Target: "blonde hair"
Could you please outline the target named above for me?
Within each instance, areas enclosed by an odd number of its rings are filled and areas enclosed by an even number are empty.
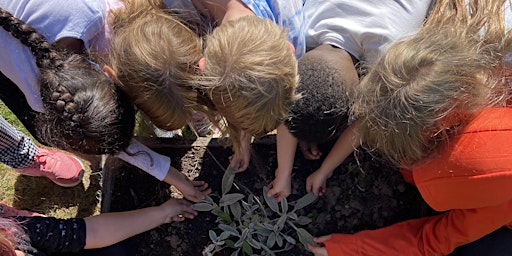
[[[257,136],[263,135],[276,128],[286,117],[292,102],[297,97],[295,91],[298,81],[297,61],[286,37],[286,32],[271,21],[254,16],[244,16],[238,19],[226,22],[214,29],[212,33],[206,37],[206,44],[204,55],[206,60],[204,72],[199,78],[198,83],[205,95],[213,104],[218,113],[226,119],[228,124],[223,130],[223,135],[228,133],[232,142],[238,142],[240,135],[240,129],[244,130],[249,134]],[[235,153],[238,145],[234,144]]]
[[[510,49],[510,33],[506,33],[502,25],[504,21],[501,14],[504,1],[487,1],[471,0],[467,7],[463,0],[439,1],[429,19],[416,35],[391,46],[356,88],[352,112],[361,120],[363,140],[371,147],[377,149],[398,165],[405,166],[421,160],[433,151],[440,143],[444,143],[470,120],[479,111],[488,106],[503,105],[508,97],[508,88],[505,83],[501,67],[503,57]]]
[[[167,10],[161,9],[163,5],[162,1],[131,0],[125,2],[126,8],[116,11],[110,21],[113,27],[112,48],[109,61],[119,80],[122,84],[122,88],[130,97],[136,106],[158,127],[165,130],[174,130],[183,127],[191,117],[197,102],[197,94],[189,82],[198,71],[197,64],[202,55],[202,41],[192,29],[184,24],[180,18]]]

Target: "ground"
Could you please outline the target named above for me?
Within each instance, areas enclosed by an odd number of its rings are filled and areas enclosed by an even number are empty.
[[[301,214],[311,217],[313,221],[304,228],[314,236],[319,236],[337,232],[342,233],[353,233],[361,230],[377,228],[401,221],[426,215],[430,210],[425,204],[414,187],[405,182],[397,169],[388,165],[372,154],[367,153],[361,148],[358,153],[346,160],[328,181],[326,195],[319,198],[312,204],[305,208]],[[168,186],[134,167],[115,159],[108,159],[104,173],[108,173],[103,189],[103,211],[122,211],[160,204],[171,197],[179,197],[179,193]],[[178,168],[189,177],[208,182],[215,193],[219,194],[224,167],[228,167],[228,158],[231,154],[230,150],[222,146],[222,142],[215,139],[210,140],[146,139],[145,143],[157,151],[171,157],[173,166]],[[138,247],[138,255],[164,255],[191,256],[200,255],[209,242],[208,230],[217,228],[216,216],[208,212],[201,212],[195,219],[177,223],[167,224],[135,237]],[[263,187],[272,181],[276,165],[276,150],[274,134],[253,142],[251,163],[247,171],[236,175],[235,182],[248,189],[255,195],[261,196]],[[296,154],[294,173],[292,180],[292,195],[288,198],[294,201],[305,194],[305,181],[308,175],[319,167],[322,159],[315,161],[305,160],[301,154]],[[279,255],[312,255],[299,244],[290,250]],[[325,144],[321,148],[325,156],[332,144]],[[231,255],[226,249],[215,255]]]

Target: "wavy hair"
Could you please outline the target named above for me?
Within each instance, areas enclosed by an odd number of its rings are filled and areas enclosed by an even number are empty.
[[[464,0],[438,1],[438,2],[427,22],[414,36],[393,44],[370,70],[356,88],[352,112],[361,122],[363,139],[371,148],[378,149],[399,166],[406,166],[424,158],[442,143],[445,143],[463,127],[480,111],[486,107],[504,105],[509,97],[509,89],[505,81],[502,62],[505,54],[511,49],[510,33],[503,28],[503,16],[499,14],[505,1],[486,1],[472,0],[466,5]]]

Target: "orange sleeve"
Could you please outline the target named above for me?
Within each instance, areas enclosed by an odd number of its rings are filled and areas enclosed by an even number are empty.
[[[333,234],[331,240],[324,242],[329,255],[333,256],[340,255],[346,256],[387,255],[407,255],[411,256],[436,255],[447,255],[457,247],[474,241],[512,222],[512,200],[502,205],[472,209],[457,209],[446,212],[439,215],[406,221],[379,229],[362,231],[352,235],[344,234]]]

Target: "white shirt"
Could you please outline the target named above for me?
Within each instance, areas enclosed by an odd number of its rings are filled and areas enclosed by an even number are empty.
[[[435,0],[306,0],[303,10],[306,22],[306,46],[309,50],[323,44],[329,44],[344,49],[358,59],[373,64],[392,42],[404,37],[415,33],[422,24]]]

